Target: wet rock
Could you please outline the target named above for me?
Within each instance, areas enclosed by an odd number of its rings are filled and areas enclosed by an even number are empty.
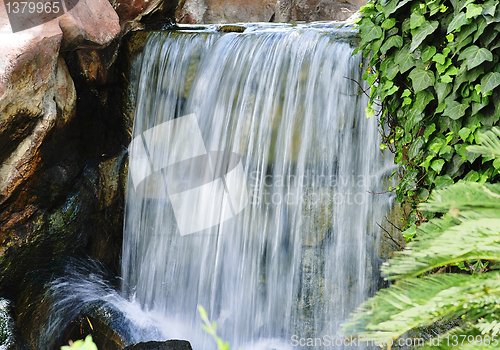
[[[91,257],[100,261],[110,268],[117,275],[119,275],[121,267],[119,263],[122,249],[123,231],[123,224],[126,182],[128,170],[128,159],[124,151],[116,156],[99,162],[97,169],[98,177],[96,187],[96,206],[92,213],[92,230],[86,250]]]
[[[137,343],[124,348],[124,350],[193,350],[189,342],[184,340],[170,340],[162,342],[153,341]]]
[[[328,0],[278,0],[276,7],[276,22],[303,21],[309,22],[313,21],[332,20],[341,21],[345,20],[355,13],[360,7],[367,2],[363,0],[346,0],[342,1]]]
[[[19,285],[28,271],[45,266],[51,262],[53,258],[74,252],[86,246],[90,232],[91,210],[95,199],[93,185],[96,175],[89,169],[85,178],[78,181],[62,203],[50,210],[39,206],[35,203],[29,204],[19,216],[13,215],[18,221],[12,220],[2,227],[5,236],[3,253],[0,257],[0,287],[3,293],[14,296],[18,293]],[[48,171],[58,171],[52,168]],[[61,190],[65,190],[65,186],[62,186]]]
[[[90,334],[98,349],[113,350],[119,350],[123,349],[127,342],[131,343],[125,326],[127,321],[122,313],[113,307],[102,302],[93,302],[88,305],[68,324],[63,333],[62,340],[62,345],[69,340],[85,339],[86,336]]]
[[[303,214],[302,229],[302,243],[303,247],[320,247],[326,242],[324,241],[332,238],[333,224],[333,209],[332,200],[334,197],[333,189],[325,187],[320,187],[318,188],[306,188],[302,197]]]
[[[188,24],[203,23],[227,23],[250,22],[262,22],[329,21],[334,20],[341,21],[345,20],[355,13],[360,7],[366,3],[366,0],[252,0],[248,1],[240,0],[185,0],[179,4],[176,14],[176,22]]]
[[[176,14],[176,22],[189,24],[202,23],[227,23],[250,22],[269,22],[273,16],[275,10],[276,0],[185,0],[179,4]]]
[[[241,33],[245,31],[246,29],[247,28],[243,26],[231,25],[222,25],[217,28],[217,31],[222,32],[236,32]]]
[[[14,323],[10,314],[10,302],[6,299],[0,297],[0,349],[13,349],[14,345]]]

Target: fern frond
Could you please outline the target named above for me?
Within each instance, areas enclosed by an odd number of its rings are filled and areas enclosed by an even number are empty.
[[[467,147],[467,150],[470,152],[482,154],[483,156],[496,157],[500,157],[500,128],[494,126],[492,129],[483,133],[479,135],[479,140],[480,146],[476,145]]]
[[[433,344],[429,344],[419,349],[424,350],[454,350],[458,349],[463,350],[480,350],[485,349],[489,350],[497,348],[500,343],[499,337],[493,335],[488,333],[482,333],[480,329],[471,324],[467,324],[462,327],[456,327],[446,333],[439,336],[439,340],[435,339],[433,340]],[[485,340],[490,345],[484,345]],[[495,343],[494,339],[498,340]]]
[[[386,289],[381,290],[374,296],[357,309],[349,323],[345,325],[344,330],[347,334],[359,335],[375,339],[396,339],[415,327],[430,325],[439,320],[451,320],[471,312],[475,302],[487,296],[500,294],[500,275],[496,272],[492,272],[473,276],[461,274],[441,274],[407,280],[400,281]],[[479,311],[474,308],[474,312],[477,316]]]
[[[450,227],[442,232],[434,231],[434,235],[425,234],[417,237],[414,241],[410,242],[405,250],[399,253],[395,258],[391,259],[382,266],[382,271],[388,279],[399,279],[418,276],[430,270],[451,264],[469,260],[500,260],[500,218],[486,218],[467,221],[459,225]]]
[[[459,182],[452,186],[441,190],[433,191],[427,203],[421,203],[420,208],[425,211],[436,212],[449,212],[456,213],[456,211],[469,210],[481,211],[483,209],[500,209],[500,184],[481,184],[473,182]]]

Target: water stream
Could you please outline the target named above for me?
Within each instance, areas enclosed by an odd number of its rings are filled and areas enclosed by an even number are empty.
[[[242,34],[179,32],[152,33],[136,66],[138,79],[134,137],[145,150],[135,152],[143,161],[132,162],[133,171],[144,173],[141,193],[129,176],[127,196],[123,254],[123,291],[128,298],[134,298],[147,310],[153,310],[188,328],[194,349],[210,348],[211,339],[201,330],[197,304],[205,307],[211,320],[217,321],[220,336],[236,348],[273,348],[290,346],[292,337],[336,336],[341,323],[352,310],[377,289],[379,260],[377,253],[381,233],[375,223],[381,221],[391,204],[391,195],[371,195],[382,191],[382,179],[392,172],[393,158],[380,150],[377,120],[365,118],[366,99],[352,79],[361,82],[360,56],[351,57],[353,48],[347,40],[337,39],[347,31],[323,25],[252,27]],[[192,204],[180,206],[170,196],[173,190],[164,159],[193,148],[199,137],[175,137],[181,130],[156,127],[189,115],[193,116],[206,150],[233,152],[241,157],[247,194],[237,193],[247,205],[239,212],[231,208],[219,213],[220,224],[186,235],[182,231],[201,215],[195,198],[190,198]],[[199,175],[200,167],[191,166],[176,174],[184,179]],[[219,203],[203,203],[208,211]]]
[[[381,233],[378,226],[392,205],[393,198],[383,185],[394,169],[392,154],[380,150],[379,129],[376,118],[365,119],[367,100],[354,81],[362,81],[361,56],[352,56],[353,49],[351,28],[327,24],[249,26],[244,33],[218,33],[211,28],[201,31],[189,30],[151,33],[142,52],[134,63],[131,84],[136,100],[133,141],[130,145],[122,265],[122,290],[119,294],[97,276],[79,268],[53,283],[52,289],[57,308],[70,310],[74,317],[87,303],[104,302],[121,311],[127,321],[131,342],[177,338],[189,340],[195,350],[215,349],[215,342],[202,329],[196,306],[202,305],[217,328],[220,337],[230,342],[232,349],[294,349],[301,338],[340,337],[340,325],[351,311],[379,288],[379,276]],[[42,343],[48,343],[55,331],[64,327],[62,312],[55,312]]]

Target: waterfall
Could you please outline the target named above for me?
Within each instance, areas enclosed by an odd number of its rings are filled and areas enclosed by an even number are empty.
[[[188,338],[195,350],[215,348],[215,344],[202,329],[196,305],[203,305],[211,321],[216,321],[220,337],[230,342],[232,348],[291,348],[293,338],[339,336],[340,325],[350,312],[378,288],[380,231],[376,223],[382,221],[391,205],[392,194],[384,194],[382,183],[393,171],[393,157],[379,148],[379,129],[376,118],[365,119],[367,100],[354,81],[362,81],[361,56],[353,56],[348,30],[322,25],[251,26],[243,33],[218,33],[212,30],[150,33],[144,49],[134,66],[136,107],[126,203],[122,269],[123,277],[123,295],[138,302],[144,310],[161,315],[177,326],[163,330],[166,338]],[[216,201],[216,189],[210,197],[189,197],[180,207],[174,197],[191,188],[217,180],[223,184],[223,199]],[[215,225],[202,225],[199,231],[182,231],[200,222],[200,206],[218,217]],[[239,179],[245,183],[243,190],[231,192],[229,172],[239,168]],[[241,167],[229,166],[227,161],[216,170],[217,154],[232,155]],[[172,166],[182,161],[190,163],[179,171]],[[194,180],[207,174],[213,177],[198,183]]]

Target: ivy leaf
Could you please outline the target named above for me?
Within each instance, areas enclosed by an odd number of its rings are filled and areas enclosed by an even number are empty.
[[[371,49],[374,54],[374,55],[378,53],[384,41],[384,34],[382,34],[382,36],[378,39],[373,41],[371,45]]]
[[[393,57],[388,57],[381,63],[380,67],[380,71],[383,76],[389,80],[393,80],[396,76],[399,71],[399,68],[397,64],[395,64]]]
[[[362,21],[360,25],[361,38],[362,38],[360,45],[362,47],[366,45],[366,44],[375,40],[381,37],[383,33],[383,31],[381,27],[377,26],[369,19],[363,18],[367,20]]]
[[[405,45],[403,48],[396,53],[394,59],[394,63],[398,65],[399,67],[399,72],[404,73],[415,66],[416,64],[415,60],[412,54],[408,51],[409,47],[409,45]]]
[[[482,14],[483,8],[481,5],[476,5],[478,4],[471,3],[466,6],[466,17],[467,19],[472,18],[474,18]]]
[[[459,0],[459,6],[458,11],[461,11],[469,5],[469,4],[474,2],[476,0]]]
[[[444,65],[446,60],[446,57],[442,54],[436,54],[432,59],[433,61],[438,63],[442,65]]]
[[[431,124],[426,127],[426,128],[423,136],[426,142],[430,136],[436,129],[436,127],[434,123]]]
[[[482,14],[486,16],[486,15],[493,16],[495,15],[496,6],[498,5],[498,0],[489,0],[484,4],[484,8],[482,12]]]
[[[425,141],[421,136],[414,141],[408,151],[408,157],[409,159],[413,159],[417,157],[425,145]]]
[[[492,53],[486,48],[480,48],[476,45],[472,45],[464,50],[459,56],[458,60],[466,60],[467,66],[469,70],[479,65],[485,61],[492,61],[493,57]]]
[[[401,7],[403,6],[411,0],[390,0],[384,8],[383,13],[384,14],[386,18],[388,18],[390,14],[391,14]]]
[[[460,137],[464,142],[470,134],[471,133],[471,129],[465,127],[461,129],[458,134],[459,134]]]
[[[436,47],[432,46],[426,46],[426,48],[422,51],[421,55],[421,59],[425,62],[429,61],[436,53]]]
[[[412,41],[410,49],[410,52],[413,52],[423,41],[426,37],[433,33],[437,28],[440,22],[436,21],[431,21],[433,22],[426,22],[421,26],[415,29],[411,30],[412,36]]]
[[[430,102],[434,99],[434,95],[428,91],[419,91],[416,96],[416,100],[411,109],[409,112],[409,117],[412,117],[412,114],[416,116],[418,114],[422,113]]]
[[[449,83],[453,82],[453,78],[450,77],[452,76],[450,76],[446,74],[446,75],[441,76],[441,82],[444,83]]]
[[[486,93],[487,93],[495,88],[499,85],[500,85],[500,73],[496,72],[491,72],[482,77],[481,82],[481,91],[484,97]]]
[[[473,41],[476,42],[483,33],[486,28],[488,25],[488,24],[484,18],[481,18],[477,20],[479,24],[478,25],[477,31],[475,32]],[[495,6],[496,8],[496,3]]]
[[[435,159],[430,165],[431,168],[438,174],[440,173],[445,163],[446,162],[442,159]]]
[[[435,88],[437,95],[438,99],[438,103],[439,103],[443,102],[445,98],[449,95],[452,90],[452,88],[451,84],[441,83],[442,84],[438,84]]]
[[[425,18],[422,14],[415,12],[414,11],[411,15],[410,20],[410,29],[414,29],[421,26],[425,23],[427,22]]]
[[[391,36],[391,37],[387,39],[380,49],[380,51],[383,53],[381,54],[386,54],[389,49],[393,47],[401,48],[403,45],[403,39],[401,36],[397,35],[393,36]]]
[[[469,104],[462,104],[456,101],[452,101],[451,104],[447,105],[443,113],[443,116],[447,116],[454,120],[456,120],[460,118],[465,115],[465,112],[469,106]]]
[[[409,77],[412,81],[413,88],[416,93],[423,90],[430,86],[433,86],[435,82],[435,77],[433,72],[429,70],[425,70],[420,68],[415,68],[410,72]]]
[[[454,184],[454,182],[450,175],[446,174],[445,175],[436,177],[434,181],[436,190],[444,188]]]
[[[465,13],[461,12],[456,16],[455,16],[448,26],[447,33],[450,33],[455,30],[459,28],[464,25],[468,24],[469,23],[469,19],[467,19]]]
[[[395,18],[388,18],[382,23],[381,27],[386,30],[388,30],[395,26],[396,20]]]

